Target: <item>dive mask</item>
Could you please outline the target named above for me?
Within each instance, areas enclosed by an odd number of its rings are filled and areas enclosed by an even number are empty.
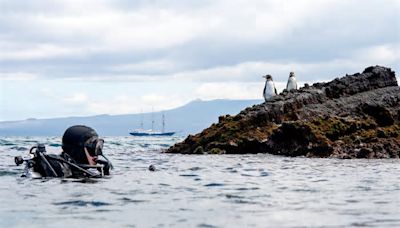
[[[87,150],[92,157],[102,155],[102,151],[104,142],[104,140],[97,137],[91,137],[86,141],[84,145],[87,149]]]

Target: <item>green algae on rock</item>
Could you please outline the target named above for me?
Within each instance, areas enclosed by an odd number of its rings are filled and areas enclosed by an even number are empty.
[[[220,154],[268,153],[287,156],[327,157],[348,158],[399,158],[400,154],[400,88],[397,83],[395,73],[389,68],[376,66],[366,68],[363,72],[345,76],[326,83],[316,83],[311,86],[306,86],[295,91],[285,91],[262,104],[247,108],[235,116],[221,116],[218,122],[196,135],[190,135],[182,142],[176,144],[168,149],[167,153],[201,154],[205,153]]]

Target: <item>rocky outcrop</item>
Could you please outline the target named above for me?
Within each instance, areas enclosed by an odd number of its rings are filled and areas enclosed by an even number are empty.
[[[170,153],[200,154],[207,153],[221,154],[266,153],[289,156],[326,157],[351,158],[399,158],[400,154],[400,88],[397,84],[395,73],[389,68],[377,66],[365,68],[364,72],[339,78],[327,83],[316,83],[311,86],[307,85],[296,91],[285,91],[262,104],[247,108],[235,116],[221,116],[218,123],[212,125],[197,135],[190,135],[182,142],[174,145],[165,152]]]

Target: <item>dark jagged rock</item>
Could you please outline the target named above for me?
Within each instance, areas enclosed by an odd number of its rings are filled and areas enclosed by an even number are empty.
[[[358,73],[339,78],[327,83],[316,83],[311,86],[308,85],[296,91],[285,91],[262,104],[247,108],[235,116],[221,116],[218,123],[212,125],[197,135],[190,135],[182,142],[176,144],[167,150],[168,153],[183,153],[187,154],[220,153],[236,154],[249,153],[268,153],[289,156],[353,158],[399,158],[400,154],[400,88],[397,84],[395,73],[389,68],[376,66],[366,68],[362,74]]]

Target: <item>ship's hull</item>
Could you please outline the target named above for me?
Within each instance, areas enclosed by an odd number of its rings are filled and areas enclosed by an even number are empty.
[[[130,132],[129,134],[133,136],[171,136],[175,134],[175,132],[162,132],[164,133],[158,132]]]

